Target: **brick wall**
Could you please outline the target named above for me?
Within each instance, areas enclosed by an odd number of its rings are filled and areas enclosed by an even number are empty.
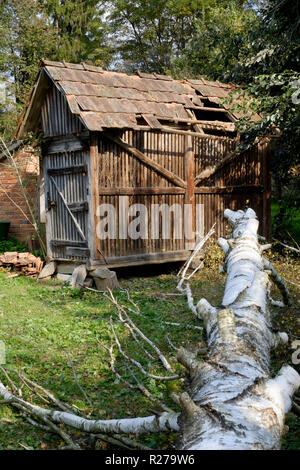
[[[21,241],[28,243],[30,248],[33,249],[32,237],[36,238],[35,232],[32,226],[26,218],[22,211],[30,218],[29,211],[22,193],[18,182],[13,170],[9,165],[9,161],[6,159],[0,162],[0,221],[7,221],[11,223],[9,235],[14,237]],[[25,188],[25,191],[32,207],[37,215],[39,211],[39,193],[38,189],[39,177],[39,158],[32,153],[22,151],[15,156],[15,160]],[[17,204],[22,210],[15,206]]]

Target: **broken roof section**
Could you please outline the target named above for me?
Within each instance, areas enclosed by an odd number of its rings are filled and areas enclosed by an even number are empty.
[[[202,78],[197,80],[174,80],[167,75],[149,74],[138,72],[134,75],[103,70],[102,68],[86,64],[74,64],[42,60],[40,72],[30,97],[29,105],[19,123],[16,135],[19,139],[26,131],[35,131],[40,117],[40,108],[47,91],[54,84],[66,98],[71,112],[77,116],[89,131],[99,131],[109,128],[125,128],[138,129],[141,122],[157,129],[161,128],[161,122],[168,121],[181,123],[207,123],[216,121],[219,127],[224,122],[224,130],[234,130],[234,121],[240,117],[236,112],[230,113],[222,107],[221,99],[226,97],[234,88],[234,86],[217,82],[208,81]],[[260,116],[254,116],[255,121]],[[215,113],[212,118],[211,112]]]

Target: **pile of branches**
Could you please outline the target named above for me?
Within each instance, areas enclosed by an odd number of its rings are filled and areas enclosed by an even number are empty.
[[[37,257],[32,254],[28,252],[23,253],[13,252],[6,252],[2,255],[0,255],[0,267],[4,268],[5,270],[14,271],[16,276],[19,275],[23,275],[27,277],[31,277],[36,278],[41,271],[43,266],[43,262],[40,257]]]

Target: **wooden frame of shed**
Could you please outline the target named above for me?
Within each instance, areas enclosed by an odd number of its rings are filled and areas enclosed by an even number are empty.
[[[226,229],[222,214],[225,208],[240,209],[250,206],[256,211],[261,223],[262,235],[269,238],[270,209],[269,142],[265,140],[258,142],[249,150],[238,153],[236,149],[239,139],[235,126],[239,114],[230,112],[222,106],[221,98],[226,97],[234,86],[202,79],[177,81],[167,76],[140,73],[130,76],[122,73],[110,72],[85,64],[43,61],[27,107],[18,127],[16,137],[20,138],[28,131],[43,132],[42,167],[44,178],[46,209],[46,229],[48,258],[65,263],[87,263],[90,270],[100,265],[115,267],[184,260],[189,254],[197,237],[208,230],[216,222],[216,236],[225,235]],[[151,208],[153,204],[183,207],[189,203],[193,210],[182,232],[190,233],[196,229],[196,217],[201,218],[201,232],[191,238],[183,237],[179,239],[174,236],[174,217],[171,221],[169,238],[152,237]],[[137,203],[144,204],[148,211],[147,238],[133,239],[120,233],[119,226],[125,217],[130,224],[129,207]],[[116,234],[114,238],[100,239],[96,234],[101,215],[98,211],[100,204],[112,204],[116,214]]]

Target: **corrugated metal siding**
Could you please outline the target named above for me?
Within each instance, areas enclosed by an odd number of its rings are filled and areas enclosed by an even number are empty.
[[[79,132],[83,130],[83,126],[78,117],[70,112],[69,107],[63,94],[59,92],[57,88],[54,85],[48,92],[41,108],[42,124],[43,132],[46,137],[61,136]]]

